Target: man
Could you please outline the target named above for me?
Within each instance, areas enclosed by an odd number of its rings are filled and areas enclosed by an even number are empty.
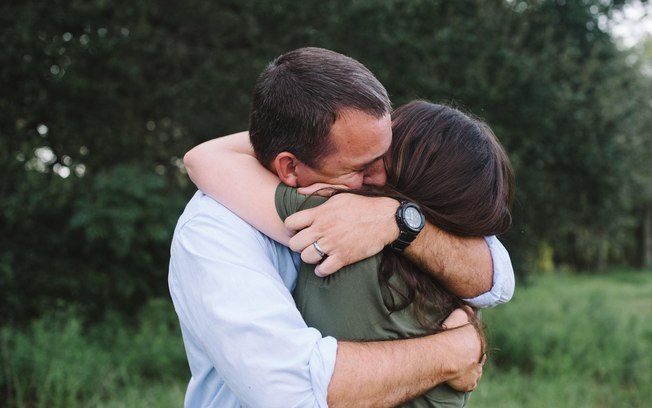
[[[355,343],[326,338],[304,324],[289,293],[296,278],[297,260],[289,250],[266,237],[199,191],[188,205],[177,226],[172,246],[170,269],[170,289],[179,317],[192,375],[186,398],[186,406],[327,406],[395,406],[443,382],[461,390],[473,389],[481,373],[479,337],[470,326],[417,339],[381,342]],[[255,88],[249,131],[258,159],[290,186],[306,186],[319,182],[355,187],[384,184],[386,178],[382,161],[391,141],[390,104],[385,90],[369,71],[356,61],[328,50],[310,48],[293,51],[278,58],[263,72]],[[399,203],[388,198],[370,198],[341,194],[320,207],[288,218],[288,227],[298,230],[308,226],[295,236],[291,244],[307,262],[321,262],[319,273],[324,275],[376,253],[389,244],[405,247],[405,254],[422,265],[456,293],[470,298],[492,288],[492,261],[484,239],[461,239],[450,236],[429,225],[407,238],[394,219]],[[492,296],[508,300],[511,295],[511,266],[495,265],[493,280],[508,279],[477,300],[481,303]],[[498,241],[489,239],[495,260],[507,260]],[[451,328],[466,323],[465,318],[455,315],[447,323]]]

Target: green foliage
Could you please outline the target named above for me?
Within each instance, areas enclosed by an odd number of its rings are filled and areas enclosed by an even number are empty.
[[[164,224],[170,217],[165,213],[166,207],[177,207],[178,203],[172,203],[160,193],[164,186],[164,180],[153,173],[145,172],[135,166],[117,165],[104,174],[95,176],[92,185],[80,192],[81,196],[75,202],[74,213],[70,221],[70,227],[82,229],[85,245],[91,246],[110,237],[115,238],[107,243],[113,255],[118,258],[124,258],[135,241],[162,243],[168,239],[169,227]]]
[[[652,360],[648,357],[652,351],[652,274],[628,272],[589,277],[552,274],[536,280],[531,287],[519,289],[511,303],[493,310],[486,311],[483,316],[487,324],[490,344],[496,348],[490,358],[491,364],[475,397],[476,406],[531,407],[559,406],[578,407],[645,407],[652,397],[649,385],[652,381]]]
[[[520,276],[535,269],[539,249],[547,245],[546,262],[572,269],[597,270],[611,263],[634,263],[641,246],[637,238],[641,210],[652,204],[652,149],[649,75],[640,74],[650,63],[650,52],[618,50],[601,23],[627,1],[398,0],[314,1],[220,0],[113,2],[108,1],[4,1],[0,7],[2,53],[0,57],[0,170],[4,176],[0,180],[0,284],[8,293],[0,302],[0,312],[11,321],[23,321],[53,308],[75,304],[92,319],[113,308],[130,314],[149,297],[166,293],[165,277],[172,227],[192,189],[182,169],[181,155],[198,142],[246,128],[251,88],[267,61],[288,50],[312,44],[345,53],[365,63],[387,87],[396,106],[415,98],[451,103],[486,119],[507,148],[516,170],[517,188],[513,230],[503,237]]]
[[[98,319],[106,310],[121,310],[129,315],[150,297],[167,293],[166,279],[170,237],[185,199],[178,191],[171,191],[166,179],[137,165],[119,164],[100,173],[79,179],[65,180],[53,174],[26,173],[39,181],[50,181],[29,195],[26,202],[12,201],[20,195],[9,196],[5,201],[12,213],[9,222],[9,235],[0,250],[1,271],[0,284],[7,289],[6,295],[0,302],[0,308],[9,321],[21,321],[45,310],[76,305],[90,319]]]
[[[519,288],[512,303],[483,312],[492,351],[481,383],[471,396],[470,407],[532,408],[557,407],[593,408],[645,407],[651,399],[652,361],[649,357],[652,350],[652,271],[610,273],[597,276],[575,276],[551,274],[535,279],[531,287]],[[67,312],[52,313],[35,321],[27,329],[4,325],[0,330],[0,396],[8,407],[117,407],[130,406],[175,407],[181,404],[189,376],[176,318],[168,299],[156,299],[149,302],[139,315],[129,322],[114,313],[99,323],[86,328],[75,313]]]
[[[175,315],[168,300],[159,299],[150,302],[137,318],[133,326],[115,315],[90,328],[84,328],[79,317],[72,313],[52,313],[33,322],[29,328],[21,330],[7,326],[0,328],[0,339],[2,368],[0,372],[0,396],[8,407],[44,407],[115,406],[117,399],[124,398],[122,406],[178,406],[183,397],[185,388],[182,381],[188,377],[188,369]],[[134,404],[124,403],[135,399]],[[172,397],[173,401],[162,399]]]

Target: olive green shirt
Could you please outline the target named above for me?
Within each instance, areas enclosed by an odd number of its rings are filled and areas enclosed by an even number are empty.
[[[431,333],[417,321],[411,307],[390,314],[382,296],[388,290],[381,287],[378,277],[378,268],[383,255],[379,254],[345,267],[336,273],[324,278],[317,277],[314,273],[314,265],[301,263],[296,286],[293,295],[298,308],[307,324],[320,330],[323,336],[331,336],[343,340],[385,340],[421,336]],[[445,383],[434,388],[424,395],[401,406],[406,407],[465,407],[470,393],[456,392]],[[324,202],[325,198],[313,196],[308,197],[298,194],[297,190],[280,184],[276,191],[275,201],[277,210],[282,219],[302,209],[314,207]],[[441,321],[445,317],[433,310],[437,315],[429,317],[434,321]]]

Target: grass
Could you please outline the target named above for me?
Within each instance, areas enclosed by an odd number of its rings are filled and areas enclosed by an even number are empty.
[[[519,287],[512,303],[483,312],[493,350],[483,378],[469,404],[469,408],[564,407],[583,408],[648,407],[652,397],[652,272],[615,272],[605,275],[577,276],[553,274],[538,277],[530,287]],[[126,324],[125,319],[114,317],[87,329],[73,313],[53,314],[35,321],[27,328],[0,327],[0,399],[8,407],[116,407],[181,407],[189,373],[174,311],[168,299],[155,299],[136,317],[137,324]]]
[[[652,272],[615,272],[607,275],[577,276],[550,275],[539,277],[531,287],[519,288],[513,300],[509,304],[484,312],[491,343],[495,348],[481,384],[472,397],[470,407],[602,407],[648,407],[652,397]]]
[[[175,314],[168,300],[158,299],[153,301],[139,314],[136,325],[127,325],[124,319],[115,316],[98,325],[85,329],[75,315],[70,313],[54,314],[35,321],[26,329],[19,330],[4,326],[0,331],[0,353],[2,364],[0,375],[0,398],[9,407],[181,407],[189,372]]]

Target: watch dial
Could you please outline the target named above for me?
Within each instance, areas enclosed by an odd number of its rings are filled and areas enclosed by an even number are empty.
[[[421,216],[418,210],[413,207],[408,207],[407,209],[406,207],[404,214],[404,218],[409,227],[416,229],[420,227],[421,225]]]

